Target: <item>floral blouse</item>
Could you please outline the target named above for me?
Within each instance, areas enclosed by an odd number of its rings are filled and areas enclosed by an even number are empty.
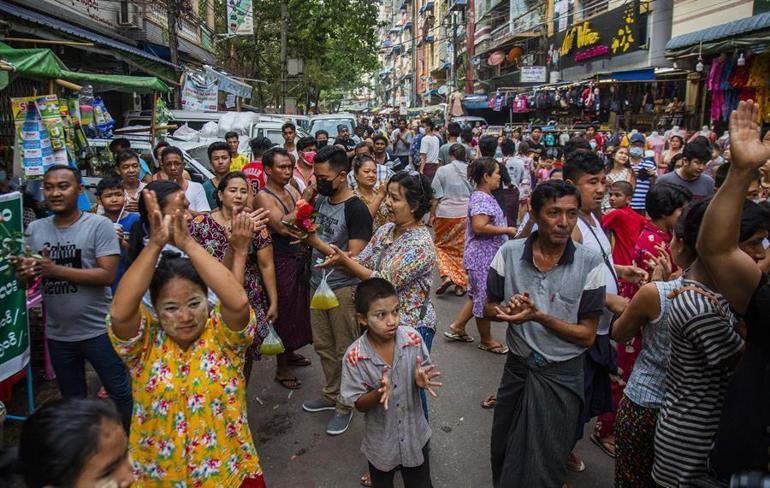
[[[245,280],[244,287],[247,293],[250,303],[256,314],[257,320],[257,333],[253,346],[249,351],[249,355],[254,359],[258,358],[257,350],[262,340],[268,333],[265,311],[269,305],[262,289],[261,278],[255,252],[273,243],[267,228],[259,233],[254,235],[252,241],[245,271]],[[209,215],[203,214],[195,217],[190,224],[190,232],[192,237],[210,254],[222,262],[229,246],[229,242],[224,228]]]
[[[393,239],[394,223],[388,222],[378,229],[366,247],[355,259],[362,265],[374,271],[376,276],[386,279],[394,285],[401,301],[401,325],[413,327],[427,327],[435,329],[437,322],[436,312],[430,300],[430,291],[433,270],[437,263],[436,253],[432,237],[426,226],[422,225],[409,229],[396,240]]]
[[[245,351],[252,343],[256,329],[256,317],[252,309],[248,326],[242,331],[233,331],[224,323],[218,306],[212,311],[201,335],[186,351],[167,336],[157,321],[145,308],[141,306],[142,320],[137,337],[124,341],[114,335],[108,315],[107,320],[109,336],[115,350],[128,367],[132,382],[134,406],[129,441],[129,452],[138,486],[166,487],[239,486],[245,478],[261,478],[262,472],[247,420],[246,386],[243,371]]]

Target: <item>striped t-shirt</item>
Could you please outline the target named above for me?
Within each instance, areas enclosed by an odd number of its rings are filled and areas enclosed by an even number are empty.
[[[656,171],[657,167],[654,161],[645,158],[637,165],[631,165],[636,175],[635,188],[630,207],[635,210],[644,211],[645,209],[645,202],[646,196],[651,186],[651,182],[650,178],[641,179],[639,176],[640,172],[645,172],[649,169]]]
[[[671,346],[665,386],[665,400],[657,423],[655,435],[655,457],[652,475],[657,484],[667,487],[690,486],[693,481],[707,474],[707,458],[718,426],[726,389],[733,370],[721,364],[738,353],[744,342],[734,329],[735,320],[725,299],[696,281],[683,280],[683,291],[671,301],[669,328]]]

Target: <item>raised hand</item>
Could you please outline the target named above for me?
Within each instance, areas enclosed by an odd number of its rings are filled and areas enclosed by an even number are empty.
[[[388,410],[389,404],[388,404],[390,393],[390,380],[388,374],[389,369],[386,365],[383,369],[381,378],[380,382],[380,386],[377,391],[380,395],[379,403],[382,404],[385,410]]]
[[[666,281],[671,277],[673,265],[670,258],[665,248],[662,244],[657,244],[656,249],[658,252],[657,256],[645,250],[645,253],[649,259],[646,262],[647,266],[652,270],[650,274],[650,281]]]
[[[171,218],[170,225],[171,231],[171,235],[174,245],[181,250],[186,252],[189,245],[195,242],[189,232],[189,228],[187,220],[184,213],[181,210],[177,210]]]
[[[249,215],[245,213],[240,213],[232,217],[230,234],[228,235],[229,244],[235,253],[248,254],[249,250],[249,246],[252,240],[254,225],[253,221]]]
[[[150,232],[149,239],[150,243],[155,244],[162,248],[171,241],[171,224],[172,216],[168,215],[164,216],[161,211],[154,191],[145,189],[142,193],[147,211],[149,222]]]
[[[259,208],[247,214],[252,223],[253,229],[255,233],[262,231],[267,225],[269,219],[270,211],[267,209]]]
[[[422,367],[422,358],[418,357],[416,361],[415,376],[415,383],[419,388],[427,390],[433,397],[437,396],[433,388],[438,388],[443,386],[443,383],[433,380],[442,374],[439,371],[435,370],[435,365],[432,364],[426,367]]]
[[[759,105],[751,100],[740,102],[737,109],[731,113],[729,123],[730,147],[732,158],[731,167],[741,169],[752,169],[762,167],[770,158],[770,131],[766,133],[764,139],[760,141]]]

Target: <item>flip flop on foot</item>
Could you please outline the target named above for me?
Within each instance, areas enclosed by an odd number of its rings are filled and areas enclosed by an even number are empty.
[[[491,395],[481,402],[481,407],[485,409],[491,409],[495,408],[496,404],[496,395],[494,394],[492,395]]]
[[[368,471],[360,477],[359,481],[361,486],[367,487],[371,487],[372,485],[370,473]]]
[[[298,378],[294,377],[280,378],[276,376],[274,380],[280,384],[285,388],[292,390],[300,389],[302,382]]]
[[[450,328],[448,330],[444,331],[444,335],[446,339],[450,341],[465,342],[472,342],[475,340],[465,332],[457,332]]]
[[[454,291],[455,296],[460,297],[464,296],[466,294],[466,290],[464,287],[460,286],[455,286]]]
[[[287,361],[290,366],[303,367],[311,365],[311,361],[307,358],[299,354],[294,353],[294,357],[289,359]]]
[[[444,294],[447,290],[453,283],[452,281],[447,279],[448,280],[443,281],[441,285],[436,289],[436,295],[440,295]]]
[[[597,445],[601,450],[611,458],[615,458],[615,444],[606,438],[602,439],[596,433],[592,433],[590,437],[593,443]]]
[[[502,344],[496,344],[492,346],[488,346],[483,344],[478,344],[478,348],[483,351],[490,352],[490,353],[503,355],[508,353],[508,347]]]

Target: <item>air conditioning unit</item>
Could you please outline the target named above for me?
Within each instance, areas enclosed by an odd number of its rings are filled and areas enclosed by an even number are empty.
[[[119,8],[117,14],[117,22],[118,26],[139,28],[141,20],[135,5],[131,4],[129,0],[122,0],[119,5]]]

